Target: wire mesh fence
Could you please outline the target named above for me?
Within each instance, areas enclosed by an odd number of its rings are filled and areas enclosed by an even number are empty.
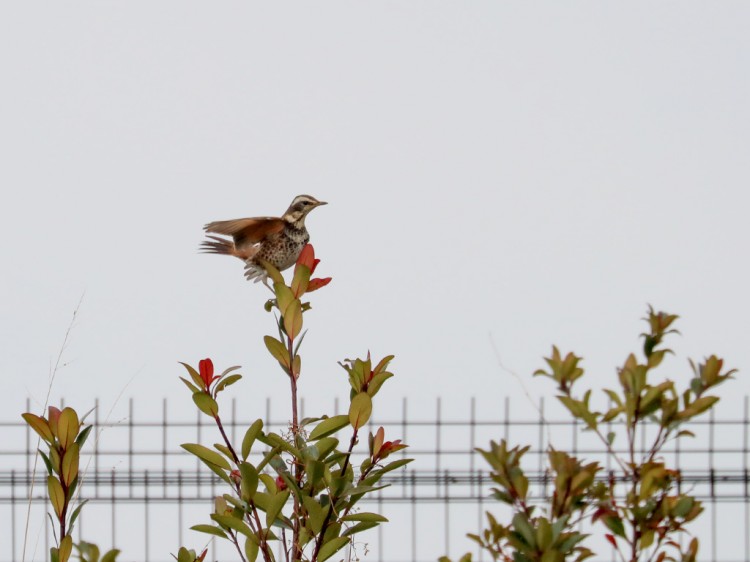
[[[475,560],[489,559],[465,538],[466,532],[477,532],[483,525],[487,509],[503,517],[507,509],[490,499],[489,471],[474,449],[505,437],[512,444],[531,445],[524,462],[534,497],[546,497],[552,487],[544,462],[550,444],[589,460],[599,460],[606,469],[601,478],[618,475],[595,436],[560,412],[546,413],[543,400],[534,409],[526,405],[513,409],[506,398],[492,416],[480,416],[473,399],[460,418],[445,416],[441,399],[435,401],[434,416],[410,414],[410,401],[403,399],[400,415],[368,422],[373,429],[384,425],[387,434],[400,437],[411,447],[397,454],[416,458],[412,464],[388,475],[386,487],[369,500],[391,523],[359,535],[348,557],[390,562],[432,560],[446,553],[456,558],[467,551],[475,552]],[[210,560],[234,560],[233,552],[224,544],[188,530],[194,524],[207,522],[215,496],[223,493],[222,482],[178,445],[187,442],[211,444],[217,440],[204,416],[187,420],[171,415],[166,399],[159,414],[136,416],[132,399],[126,418],[114,424],[101,421],[96,407],[88,420],[99,438],[89,440],[81,461],[83,477],[79,498],[89,500],[76,528],[76,538],[98,542],[100,546],[121,548],[120,561],[166,562],[181,544],[200,549],[208,542]],[[742,415],[722,420],[712,413],[689,424],[695,438],[670,442],[663,459],[682,473],[680,485],[705,503],[707,509],[690,530],[701,539],[701,559],[720,562],[750,561],[750,489],[748,397],[744,398]],[[0,561],[44,560],[54,540],[46,516],[46,470],[37,457],[37,436],[20,421],[0,422],[4,436],[0,460],[0,525],[9,531],[0,554]],[[225,426],[232,441],[240,440],[251,421],[239,415],[234,400]],[[272,417],[271,400],[266,400],[265,427],[284,433],[289,421]],[[601,560],[615,560],[615,553],[602,543],[597,550]],[[639,440],[644,453],[654,428],[645,427]],[[612,423],[607,430],[617,432],[623,429]]]

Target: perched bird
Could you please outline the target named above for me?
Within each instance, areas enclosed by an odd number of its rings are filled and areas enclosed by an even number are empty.
[[[247,279],[266,282],[267,273],[260,262],[265,260],[281,271],[287,269],[295,263],[302,249],[308,242],[310,237],[305,225],[305,218],[311,210],[326,203],[308,195],[297,195],[282,217],[259,217],[210,222],[203,227],[206,232],[228,236],[232,239],[209,235],[200,248],[204,253],[221,254],[234,256],[245,262],[245,275]]]

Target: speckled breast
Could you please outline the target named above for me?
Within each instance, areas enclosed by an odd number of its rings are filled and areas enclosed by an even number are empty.
[[[268,240],[257,256],[271,263],[280,270],[284,270],[292,266],[296,261],[303,248],[309,240],[309,234],[306,229],[298,229],[288,228],[280,235],[272,240]]]

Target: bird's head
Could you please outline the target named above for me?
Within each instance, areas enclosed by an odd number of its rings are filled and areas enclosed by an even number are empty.
[[[320,201],[309,195],[298,195],[292,202],[282,218],[287,222],[299,226],[304,225],[304,220],[307,214],[316,207],[327,204],[326,202]]]

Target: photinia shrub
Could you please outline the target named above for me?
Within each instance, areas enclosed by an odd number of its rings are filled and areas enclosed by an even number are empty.
[[[311,278],[319,262],[309,244],[301,252],[295,267],[291,283],[287,285],[281,273],[268,263],[263,263],[272,280],[274,297],[265,304],[266,311],[275,311],[276,335],[263,338],[266,348],[290,383],[290,432],[282,434],[267,430],[258,418],[247,429],[241,443],[232,443],[226,434],[220,414],[219,394],[242,378],[232,366],[217,376],[210,358],[199,361],[197,369],[183,362],[189,377],[182,378],[199,410],[214,421],[222,441],[211,447],[196,443],[182,444],[184,449],[197,457],[226,484],[227,492],[217,497],[209,523],[194,525],[192,529],[227,540],[234,545],[240,561],[253,562],[259,557],[268,562],[275,561],[273,544],[281,543],[285,561],[322,562],[352,543],[353,536],[388,520],[383,515],[358,510],[357,504],[363,497],[385,487],[381,482],[383,475],[407,465],[412,459],[387,460],[390,455],[407,447],[398,440],[387,440],[382,427],[367,436],[367,450],[362,452],[359,464],[355,464],[355,450],[362,439],[362,429],[371,417],[374,399],[384,382],[394,375],[387,369],[394,356],[388,356],[375,363],[368,354],[364,359],[344,360],[341,364],[348,377],[350,402],[347,414],[298,419],[298,385],[302,372],[300,349],[304,336],[304,314],[310,310],[310,302],[302,302],[306,295],[327,285],[332,278]],[[183,547],[176,557],[179,562],[202,560],[205,552],[199,556]],[[336,436],[346,431],[349,438],[342,441]]]
[[[570,352],[563,356],[555,346],[547,359],[547,369],[536,370],[535,375],[547,377],[556,383],[558,399],[572,416],[598,437],[604,457],[609,457],[620,470],[604,474],[599,463],[583,461],[567,453],[549,448],[547,469],[554,484],[552,495],[541,500],[531,501],[521,460],[530,447],[510,447],[505,440],[490,443],[490,450],[476,449],[490,465],[494,499],[511,506],[513,515],[509,522],[503,522],[487,512],[488,526],[478,534],[467,535],[495,560],[511,562],[541,562],[582,561],[595,555],[585,544],[588,535],[580,531],[584,521],[590,530],[599,530],[622,562],[696,562],[699,543],[693,536],[684,546],[680,538],[688,533],[687,525],[704,510],[700,501],[680,488],[680,471],[666,464],[661,453],[668,442],[695,436],[684,426],[713,407],[720,398],[709,394],[715,387],[731,378],[736,370],[725,370],[723,360],[713,355],[700,364],[689,361],[694,376],[686,388],[678,390],[674,382],[667,379],[654,381],[654,372],[672,351],[662,345],[666,336],[677,331],[671,327],[679,317],[649,308],[646,320],[650,329],[644,334],[643,359],[630,354],[617,372],[618,387],[603,391],[609,405],[604,411],[595,411],[591,405],[592,391],[576,392],[585,374],[580,357]],[[636,444],[638,437],[652,435],[642,430],[647,423],[656,430],[648,442]],[[621,432],[603,430],[611,423],[623,428]],[[465,554],[460,561],[471,561],[471,554]]]

